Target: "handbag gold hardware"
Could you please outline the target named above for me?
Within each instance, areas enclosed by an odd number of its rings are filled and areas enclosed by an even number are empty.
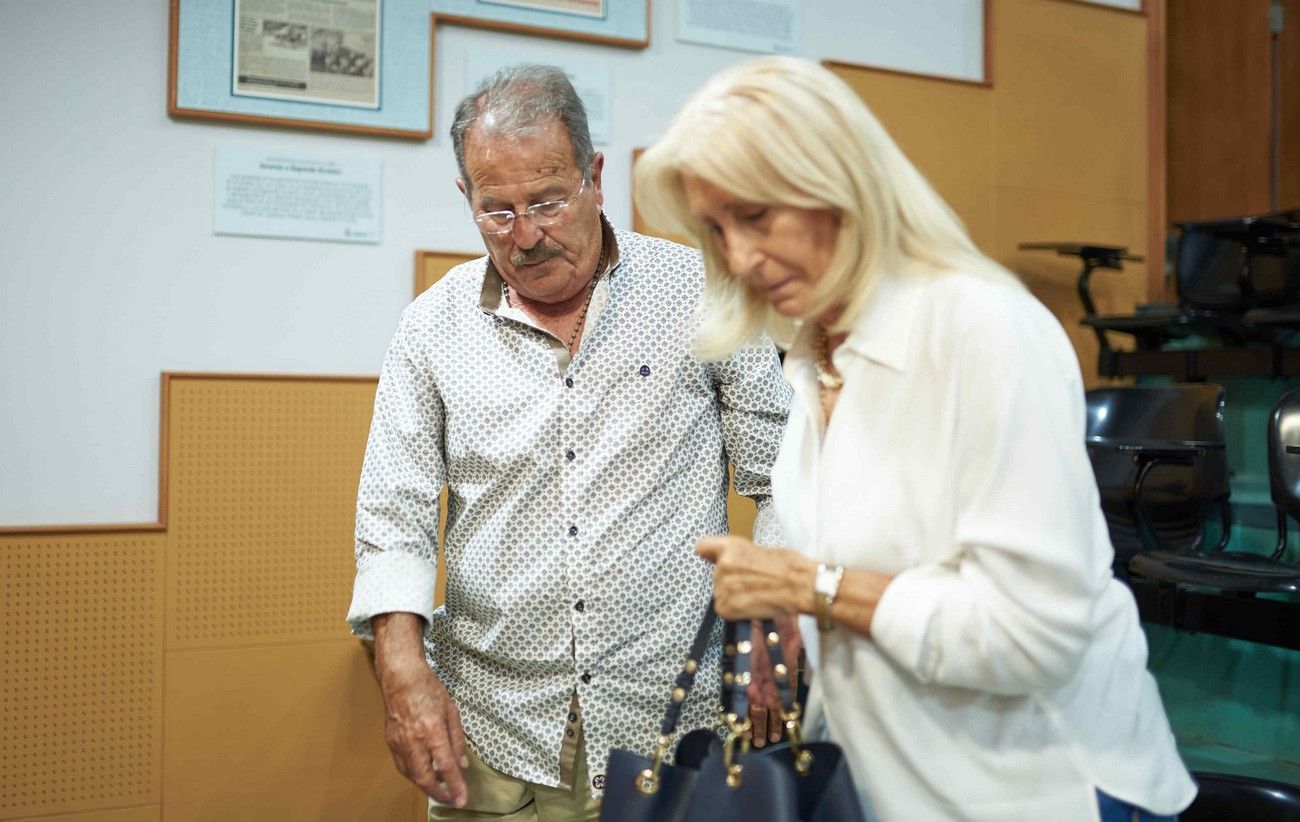
[[[796,770],[801,775],[805,776],[810,773],[813,761],[813,755],[803,745],[801,723],[801,706],[796,702],[789,712],[781,712],[781,718],[785,726],[790,744]]]
[[[661,783],[661,779],[659,774],[665,752],[670,740],[665,736],[659,736],[652,754],[652,767],[642,770],[638,775],[636,781],[636,789],[645,795],[652,795],[658,791]]]
[[[723,747],[724,761],[726,776],[726,783],[733,791],[741,786],[741,775],[744,767],[735,761],[735,746],[739,741],[742,754],[750,752],[750,740],[748,734],[752,726],[749,718],[740,719],[734,714],[727,714],[726,719],[729,733]]]

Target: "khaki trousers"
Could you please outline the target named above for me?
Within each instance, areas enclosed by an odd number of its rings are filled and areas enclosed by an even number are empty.
[[[484,764],[471,749],[467,751],[470,766],[463,771],[469,792],[468,805],[462,809],[441,805],[430,799],[428,813],[429,822],[469,820],[500,820],[504,822],[596,822],[599,816],[600,800],[590,796],[590,779],[586,764],[584,739],[580,723],[576,729],[576,747],[571,788],[559,788],[529,783],[501,773]]]

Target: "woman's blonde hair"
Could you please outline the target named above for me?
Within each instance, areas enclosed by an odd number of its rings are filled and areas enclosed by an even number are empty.
[[[707,275],[705,318],[696,344],[701,357],[722,358],[766,330],[779,340],[793,338],[793,324],[771,309],[767,299],[730,275],[718,242],[687,206],[682,176],[697,177],[745,201],[833,211],[840,216],[840,229],[830,261],[810,296],[806,319],[843,305],[836,330],[847,330],[866,306],[876,277],[884,271],[957,269],[1018,283],[1015,277],[977,250],[958,218],[899,149],[861,99],[831,71],[807,60],[778,56],[757,59],[719,73],[693,95],[672,120],[664,136],[642,155],[634,170],[637,207],[659,229],[692,237],[703,251]]]

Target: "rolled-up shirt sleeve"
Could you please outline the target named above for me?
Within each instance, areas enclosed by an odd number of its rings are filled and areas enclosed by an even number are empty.
[[[433,615],[440,491],[445,482],[444,437],[444,409],[433,375],[412,338],[405,314],[384,359],[362,471],[357,501],[355,543],[356,575],[347,619],[354,635],[372,639],[371,618],[380,613],[407,612],[419,614],[428,624]]]
[[[739,349],[726,359],[715,364],[722,433],[726,453],[733,470],[732,481],[737,493],[754,501],[757,507],[752,539],[758,544],[771,546],[784,544],[784,539],[772,505],[771,473],[787,419],[791,400],[791,391],[783,376],[775,347],[766,337],[759,341]]]
[[[879,602],[871,626],[873,640],[882,651],[922,681],[1006,695],[1045,692],[1072,676],[1093,636],[1096,604],[1110,577],[1110,551],[1097,510],[1097,493],[1083,440],[1084,412],[1078,366],[1063,332],[1036,302],[1026,311],[971,311],[982,320],[958,335],[962,350],[953,353],[951,378],[956,380],[956,504],[951,559],[912,567],[893,577]]]

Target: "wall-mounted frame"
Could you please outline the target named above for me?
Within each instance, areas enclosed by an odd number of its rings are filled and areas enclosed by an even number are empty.
[[[429,0],[427,10],[433,13],[435,30],[439,22],[473,27],[499,30],[629,48],[646,48],[650,41],[651,0]]]
[[[1067,0],[1065,1],[1097,6],[1112,10],[1137,14],[1146,14],[1148,0]]]
[[[484,256],[484,253],[475,253],[428,250],[415,250],[414,285],[414,296],[417,297],[439,280],[449,271],[456,266]]]
[[[275,99],[234,93],[235,34],[238,23],[235,18],[236,0],[170,0],[168,95],[168,113],[171,117],[232,123],[276,126],[423,140],[432,136],[432,23],[427,5],[409,0],[382,0],[379,22],[377,68],[379,80],[377,107],[366,108],[297,99]]]
[[[993,80],[991,0],[934,0],[919,4],[911,0],[888,0],[854,5],[851,14],[806,14],[804,19],[805,39],[808,49],[826,66],[834,68],[856,68],[903,76],[909,76],[992,88]],[[929,42],[930,48],[918,50],[908,46],[918,42]]]

